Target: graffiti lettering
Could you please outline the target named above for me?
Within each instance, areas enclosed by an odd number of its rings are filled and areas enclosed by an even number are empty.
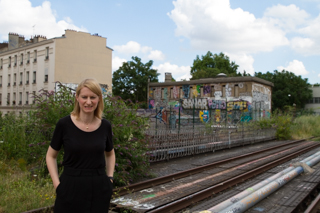
[[[193,109],[193,107],[197,109],[206,109],[204,110],[208,109],[207,104],[207,100],[205,99],[183,99],[183,102],[182,107],[186,109]]]
[[[224,100],[218,100],[208,99],[208,107],[211,109],[226,109],[226,101]]]
[[[242,110],[247,108],[247,101],[231,101],[227,103],[227,109],[228,111],[235,110]]]

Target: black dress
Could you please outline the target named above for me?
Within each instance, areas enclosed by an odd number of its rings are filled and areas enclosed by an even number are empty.
[[[55,213],[70,212],[87,212],[108,212],[113,186],[105,171],[105,158],[104,151],[110,152],[113,148],[112,135],[112,130],[110,122],[103,118],[101,124],[97,130],[90,132],[81,131],[71,120],[71,116],[66,116],[58,121],[50,145],[55,150],[59,151],[63,145],[64,149],[63,164],[64,170],[60,177],[60,183],[56,190],[57,197],[56,198],[54,210]]]

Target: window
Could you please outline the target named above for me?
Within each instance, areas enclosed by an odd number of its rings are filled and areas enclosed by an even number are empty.
[[[45,60],[48,60],[49,58],[49,47],[46,47],[45,54]]]
[[[17,55],[15,55],[14,58],[14,66],[18,65],[17,64]]]
[[[23,54],[21,54],[20,59],[20,65],[23,65]]]
[[[1,57],[0,62],[0,69],[4,68],[3,67],[3,59]]]
[[[48,82],[48,68],[46,68],[44,72],[45,76],[44,74],[44,81],[45,83]]]
[[[9,57],[8,68],[12,67],[11,66],[11,57]]]
[[[27,71],[26,74],[26,84],[29,84],[29,71]]]
[[[13,84],[15,87],[16,83],[16,74],[14,74]]]
[[[23,75],[22,71],[21,73],[20,71],[20,80],[19,78],[20,82],[19,85],[22,85]]]
[[[34,62],[37,62],[37,50],[34,50]]]
[[[314,100],[315,98],[314,103],[320,103],[320,97],[315,97]]]
[[[10,103],[10,93],[7,93],[7,105],[11,104]]]
[[[22,105],[22,92],[19,92],[19,105]]]
[[[2,76],[0,76],[0,87],[2,87]]]
[[[36,82],[36,71],[34,71],[33,74],[33,84],[37,83]]]
[[[26,92],[26,105],[30,104],[28,103],[29,101],[29,92]]]
[[[35,103],[35,99],[36,91],[33,91],[33,105]]]
[[[8,76],[8,86],[10,86],[11,78],[10,73]]]
[[[12,104],[15,105],[16,103],[16,93],[14,91],[13,95],[13,99]]]
[[[2,105],[2,93],[0,93],[0,105]]]
[[[27,52],[27,64],[30,63],[30,52]]]

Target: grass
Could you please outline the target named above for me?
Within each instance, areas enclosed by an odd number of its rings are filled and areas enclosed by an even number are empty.
[[[307,116],[301,116],[296,118],[291,126],[291,133],[292,139],[299,139],[308,138],[313,136],[316,137],[320,137],[320,116],[313,116],[309,115]]]
[[[31,174],[28,170],[20,169],[17,162],[9,161],[11,162],[6,162],[0,161],[0,213],[18,213],[54,205],[55,198],[55,191],[50,178],[40,178]]]

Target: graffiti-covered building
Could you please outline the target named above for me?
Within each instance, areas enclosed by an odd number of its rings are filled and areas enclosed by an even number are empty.
[[[148,83],[148,94],[149,108],[160,109],[179,108],[183,110],[194,109],[199,110],[199,115],[207,113],[207,111],[214,112],[217,121],[221,120],[220,112],[230,113],[236,109],[240,113],[247,113],[248,115],[253,111],[258,112],[260,117],[270,117],[272,91],[273,83],[256,77],[247,76],[243,77],[228,77],[224,74],[220,74],[215,78],[210,78],[186,81],[174,82],[170,79],[172,79],[171,73],[165,73],[165,82],[159,83]]]

